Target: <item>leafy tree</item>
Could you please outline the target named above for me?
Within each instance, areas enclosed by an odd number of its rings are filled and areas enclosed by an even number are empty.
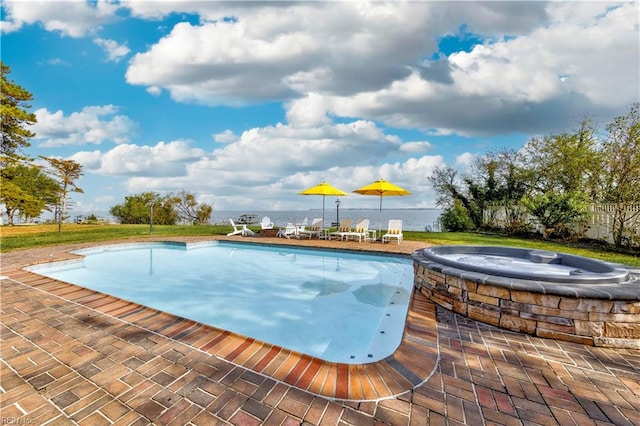
[[[182,190],[177,195],[171,194],[163,196],[155,192],[146,192],[125,197],[124,203],[112,206],[109,212],[123,224],[141,224],[150,223],[162,225],[172,225],[180,221],[199,224],[204,224],[209,222],[214,207],[204,203],[197,203],[195,195]]]
[[[467,215],[473,224],[474,229],[482,225],[482,212],[458,179],[458,171],[448,165],[443,167],[436,167],[429,179],[437,194],[436,205],[452,208],[456,202],[467,212]],[[465,182],[470,181],[467,178]]]
[[[120,223],[127,224],[142,224],[150,222],[150,208],[156,200],[160,197],[159,194],[152,192],[146,192],[137,195],[127,196],[125,198],[124,203],[116,205],[111,207],[110,213],[119,220]]]
[[[205,203],[198,203],[194,194],[181,190],[175,197],[177,205],[176,206],[180,220],[192,224],[205,224],[209,222],[213,211],[213,207]]]
[[[513,231],[519,231],[523,229],[523,210],[520,206],[522,198],[530,189],[532,182],[531,173],[524,164],[519,152],[512,150],[503,150],[478,157],[473,167],[474,173],[469,179],[480,183],[469,184],[470,189],[475,188],[476,198],[483,199],[480,203],[484,212],[496,212],[501,209],[504,213],[505,229]],[[491,218],[483,217],[484,225],[492,224]]]
[[[36,135],[25,127],[36,123],[36,119],[35,114],[26,111],[32,106],[27,102],[32,100],[32,94],[17,84],[12,81],[8,80],[8,76],[11,72],[10,67],[0,61],[1,74],[0,89],[0,127],[1,131],[0,136],[0,155],[2,159],[2,165],[10,159],[22,159],[20,152],[22,148],[30,146],[29,138]]]
[[[633,223],[637,223],[640,211],[632,211],[626,207],[633,203],[640,203],[640,115],[639,111],[640,103],[634,103],[626,115],[618,117],[607,127],[608,133],[603,149],[605,160],[603,201],[614,205],[614,215],[612,229],[615,246],[622,246],[627,234],[638,233],[638,224],[632,229]]]
[[[177,221],[179,216],[175,207],[176,200],[174,196],[168,195],[163,197],[159,194],[155,192],[146,192],[125,197],[124,203],[113,206],[110,210],[111,214],[124,224],[144,224],[151,223],[161,225],[174,225]]]
[[[524,148],[524,155],[533,179],[532,189],[524,204],[532,215],[546,228],[545,236],[567,237],[573,233],[571,225],[586,215],[588,202],[596,199],[600,191],[601,172],[604,160],[600,149],[596,131],[592,122],[586,118],[573,133],[565,133],[532,139]]]
[[[13,162],[5,167],[2,171],[2,190],[0,193],[0,201],[4,204],[6,213],[8,218],[8,224],[13,226],[15,213],[19,213],[25,220],[35,217],[40,216],[43,210],[50,210],[50,206],[57,205],[57,198],[60,191],[58,183],[43,172],[41,168],[34,165],[28,165],[17,162]]]
[[[81,188],[76,185],[76,181],[82,176],[82,165],[72,160],[66,160],[50,157],[45,157],[41,156],[41,158],[48,162],[50,166],[49,172],[57,180],[59,185],[58,202],[56,206],[55,215],[58,225],[58,231],[61,232],[62,222],[67,219],[66,212],[69,206],[70,200],[69,200],[71,192],[81,193],[85,192]]]
[[[538,138],[534,138],[524,146],[524,160],[535,178],[533,189],[542,195],[553,191],[559,194],[567,193],[576,191],[585,193],[590,199],[595,199],[598,192],[600,174],[603,160],[599,147],[597,132],[590,120],[585,119],[580,124],[578,129],[572,133],[564,133]]]
[[[483,156],[478,158],[472,166],[472,171],[458,179],[458,172],[450,166],[435,169],[429,179],[438,195],[436,201],[438,205],[451,207],[451,213],[461,209],[466,210],[467,215],[473,224],[474,229],[484,226],[484,211],[498,207],[504,207],[510,218],[516,217],[516,206],[530,185],[529,181],[530,177],[519,163],[518,153],[514,151],[503,151]],[[454,206],[457,201],[458,205]]]
[[[197,219],[195,223],[198,224],[206,224],[210,221],[213,211],[213,206],[205,203],[201,203],[197,208],[196,215]]]
[[[170,194],[163,197],[158,198],[153,204],[153,223],[168,225],[175,225],[179,219],[179,215],[176,206],[175,196]]]

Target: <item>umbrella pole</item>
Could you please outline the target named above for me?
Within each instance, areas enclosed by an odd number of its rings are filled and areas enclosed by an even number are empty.
[[[323,195],[323,201],[322,218],[322,227],[324,230],[325,224],[325,195]]]
[[[380,240],[382,236],[382,194],[380,194],[379,214],[379,224]]]

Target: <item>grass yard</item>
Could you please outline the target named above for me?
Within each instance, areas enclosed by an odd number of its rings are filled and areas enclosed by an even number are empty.
[[[62,232],[58,232],[57,224],[39,225],[3,226],[0,229],[0,252],[5,252],[13,250],[62,244],[105,241],[117,239],[138,238],[150,235],[149,225],[90,224],[63,224]],[[211,225],[201,226],[181,226],[153,225],[153,236],[203,236],[228,233],[232,230],[232,226],[215,226]]]
[[[63,224],[60,234],[56,224],[39,225],[0,226],[0,252],[61,244],[108,241],[117,239],[138,238],[150,235],[149,225],[79,224]],[[595,248],[588,248],[556,242],[477,233],[439,233],[405,231],[404,236],[406,240],[422,241],[433,244],[470,245],[491,245],[521,247],[569,253],[632,266],[640,268],[640,256],[624,254]],[[153,225],[153,236],[198,236],[223,235],[232,231],[232,227],[223,225],[183,226]],[[257,231],[259,227],[253,227]]]
[[[597,247],[589,248],[568,243],[530,239],[499,235],[494,235],[479,233],[462,233],[444,232],[438,233],[416,232],[405,232],[404,237],[412,240],[425,241],[433,244],[442,245],[488,245],[503,246],[527,248],[568,253],[581,256],[589,257],[609,262],[617,263],[621,263],[629,266],[640,267],[640,253],[635,255],[621,253],[613,251],[608,251]]]

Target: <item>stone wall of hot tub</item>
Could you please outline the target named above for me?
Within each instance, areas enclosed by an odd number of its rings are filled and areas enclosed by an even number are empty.
[[[621,287],[621,300],[609,300],[599,297],[579,296],[562,285],[558,294],[542,294],[527,286],[526,280],[513,280],[449,268],[433,262],[418,260],[414,258],[415,287],[429,299],[444,308],[473,319],[505,329],[537,336],[596,346],[640,349],[640,293],[637,289],[640,281],[630,284],[636,287]]]

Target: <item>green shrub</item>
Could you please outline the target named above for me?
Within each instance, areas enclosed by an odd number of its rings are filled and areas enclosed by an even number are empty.
[[[453,205],[444,210],[440,217],[440,221],[442,229],[452,232],[462,232],[474,229],[474,224],[467,211],[459,201],[455,200]]]
[[[582,219],[586,212],[587,203],[585,194],[577,192],[572,192],[560,193],[551,191],[544,194],[539,194],[523,198],[523,203],[530,212],[545,228],[545,237],[549,237],[568,238],[574,236],[575,233],[573,224],[577,223]]]

